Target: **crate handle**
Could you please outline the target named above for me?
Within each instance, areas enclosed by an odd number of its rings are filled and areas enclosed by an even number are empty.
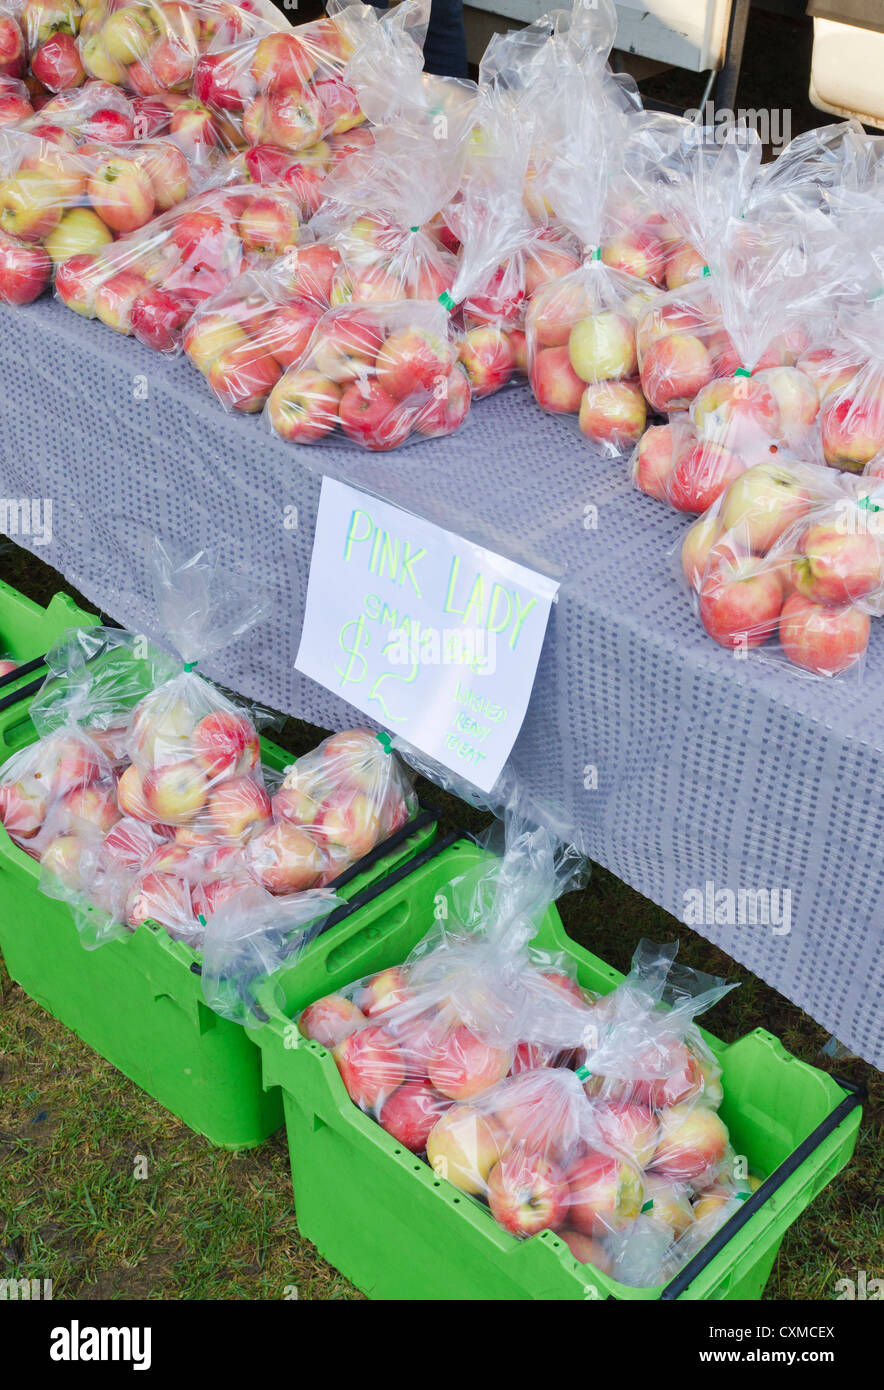
[[[41,668],[45,663],[45,654],[18,665],[11,671],[0,677],[0,689],[28,674]],[[17,692],[18,699],[26,692]]]
[[[775,1170],[712,1237],[709,1241],[666,1286],[661,1293],[661,1301],[676,1300],[744,1225],[843,1121],[855,1109],[868,1097],[865,1087],[838,1076],[833,1076],[838,1085],[849,1092],[835,1108]]]
[[[361,858],[328,883],[327,887],[333,890],[339,889],[366,871],[425,826],[439,819],[440,812],[433,807],[421,807],[417,815],[405,823]]]
[[[36,695],[43,685],[43,679],[38,679],[22,689],[13,691],[0,698],[0,712],[25,699]],[[9,674],[14,677],[20,674],[20,670]],[[38,661],[38,665],[42,664],[42,657]]]

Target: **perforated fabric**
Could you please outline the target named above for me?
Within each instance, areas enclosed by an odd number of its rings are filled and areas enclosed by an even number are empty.
[[[531,792],[562,810],[592,858],[682,919],[688,890],[790,890],[791,930],[777,935],[770,925],[698,925],[698,930],[795,1002],[867,1060],[884,1066],[884,697],[884,641],[875,630],[864,682],[822,682],[720,650],[701,631],[675,575],[670,552],[687,521],[631,489],[624,465],[600,460],[566,422],[544,415],[523,390],[480,401],[460,434],[377,456],[346,446],[299,448],[275,440],[262,420],[226,415],[186,360],[165,359],[47,300],[22,311],[0,310],[0,369],[2,373],[2,496],[53,498],[53,542],[35,551],[99,606],[130,628],[153,634],[145,536],[154,533],[217,550],[271,593],[275,618],[220,656],[206,671],[238,691],[332,729],[365,717],[294,671],[321,474],[346,479],[562,580],[531,705],[512,758]]]

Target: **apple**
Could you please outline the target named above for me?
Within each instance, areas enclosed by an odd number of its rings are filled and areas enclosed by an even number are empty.
[[[383,335],[376,320],[369,315],[358,311],[343,311],[331,318],[317,337],[314,358],[316,370],[323,376],[334,382],[350,382],[365,374],[367,368],[374,364],[383,344]]]
[[[571,364],[576,374],[586,383],[629,377],[635,373],[637,364],[635,337],[631,323],[622,315],[607,310],[581,319],[571,328],[568,340],[568,348]]]
[[[212,149],[218,144],[218,132],[211,112],[198,101],[186,101],[177,106],[172,115],[169,128],[170,135],[178,145],[195,152],[201,149]]]
[[[154,813],[154,820],[167,825],[184,824],[194,819],[206,804],[209,790],[209,784],[204,770],[195,760],[190,759],[159,766],[150,770],[143,778],[143,793],[145,801]]]
[[[204,716],[194,727],[191,744],[194,757],[212,778],[237,776],[250,771],[257,766],[261,754],[257,732],[248,718],[234,711],[219,710]]]
[[[317,98],[306,91],[292,89],[281,91],[267,98],[265,117],[267,132],[271,140],[286,149],[298,151],[315,144],[322,134],[322,109]]]
[[[298,1021],[298,1029],[304,1037],[318,1042],[331,1051],[365,1022],[365,1017],[357,1006],[343,995],[333,994],[322,998],[309,1006],[301,1015]]]
[[[771,389],[779,408],[780,426],[786,438],[798,442],[806,435],[817,418],[820,402],[818,390],[812,379],[797,367],[785,365],[763,370],[754,378]]]
[[[141,819],[137,819],[127,816],[117,822],[107,833],[103,842],[103,848],[114,862],[121,868],[134,872],[138,871],[147,859],[157,848],[157,836],[155,831]],[[120,805],[119,785],[117,793]]]
[[[677,459],[668,482],[667,499],[677,510],[699,514],[706,511],[727,488],[743,473],[745,464],[738,454],[709,440],[701,439]]]
[[[656,285],[663,284],[667,261],[663,243],[651,232],[625,229],[602,242],[601,258],[604,263],[614,269],[631,275],[638,279],[647,280]]]
[[[422,399],[431,394],[436,386],[447,378],[453,366],[453,348],[447,340],[422,329],[413,329],[392,334],[384,341],[375,360],[375,377],[377,384],[395,400],[404,400],[416,396]]]
[[[481,399],[500,389],[511,378],[515,365],[515,355],[513,347],[507,334],[499,328],[488,326],[481,326],[467,330],[459,344],[459,358],[469,378],[472,396],[476,399]]]
[[[109,227],[120,233],[130,232],[143,225],[153,217],[155,209],[153,189],[149,175],[134,159],[114,158],[101,163],[89,178],[87,184],[88,196],[96,212]]]
[[[116,61],[122,64],[129,64],[145,56],[156,36],[156,31],[147,11],[139,9],[133,5],[122,8],[111,14],[104,24],[101,32],[107,52]]]
[[[96,826],[104,835],[120,818],[114,792],[106,786],[95,783],[89,783],[69,791],[61,798],[60,805],[63,821],[76,827],[83,822]]]
[[[150,872],[141,874],[133,883],[128,893],[125,911],[126,922],[133,929],[148,921],[155,921],[169,929],[186,930],[195,925],[191,897],[191,890],[187,879],[173,873]]]
[[[121,333],[128,334],[132,331],[131,315],[135,302],[142,293],[151,287],[144,276],[133,270],[122,269],[103,281],[96,291],[94,301],[95,316],[108,326]]]
[[[150,51],[148,65],[157,86],[161,89],[186,88],[194,72],[197,59],[196,53],[185,43],[174,37],[168,35],[161,38]]]
[[[568,1207],[569,1191],[564,1175],[556,1165],[539,1155],[518,1151],[505,1155],[493,1168],[488,1176],[487,1197],[491,1212],[498,1224],[514,1235],[531,1236],[545,1229],[555,1230],[562,1224]]]
[[[71,299],[80,304],[85,302],[82,291],[86,291],[86,299],[94,305],[94,296],[100,282],[108,273],[92,253],[113,241],[113,234],[100,217],[89,208],[77,207],[63,214],[58,226],[45,238],[44,247],[56,268],[56,287],[64,301],[72,307]],[[62,280],[62,288],[59,288],[59,276],[62,266],[76,258],[77,264]]]
[[[120,810],[127,816],[143,822],[153,822],[156,818],[153,808],[147,804],[144,794],[143,780],[138,768],[131,763],[123,772],[117,784],[117,799]]]
[[[321,844],[340,845],[346,848],[354,859],[360,858],[371,850],[380,838],[380,809],[373,796],[359,792],[351,793],[344,791],[330,797],[319,806],[314,824],[314,830]]]
[[[832,392],[824,398],[820,412],[820,426],[824,455],[829,464],[847,471],[860,472],[884,447],[884,394],[867,389],[855,392]],[[0,211],[0,225],[3,221],[3,215]]]
[[[241,215],[237,228],[244,250],[268,256],[279,256],[289,247],[298,243],[299,225],[296,210],[289,204],[269,195],[252,198]]]
[[[246,850],[247,864],[250,871],[260,884],[272,893],[300,892],[315,885],[324,868],[322,852],[312,837],[293,823],[282,822],[262,831],[248,842]]]
[[[0,230],[10,235],[29,241],[41,241],[52,232],[61,218],[58,184],[41,170],[21,169],[17,174],[0,182]]]
[[[655,1110],[677,1104],[699,1094],[703,1087],[703,1077],[699,1061],[682,1041],[670,1036],[657,1039],[637,1055],[633,1065],[637,1079],[630,1084],[631,1099]]]
[[[548,244],[534,243],[524,250],[523,257],[523,268],[525,293],[529,298],[545,285],[579,269],[579,260],[564,248]]]
[[[243,775],[226,779],[210,791],[208,799],[208,816],[217,834],[228,840],[241,842],[257,828],[261,828],[271,815],[271,803],[263,787],[251,777]]]
[[[242,327],[221,310],[202,314],[190,323],[185,330],[183,340],[184,348],[193,365],[207,377],[214,364],[224,351],[233,346],[247,342],[247,336]]]
[[[648,495],[660,501],[667,501],[669,483],[675,463],[675,438],[671,424],[649,427],[640,440],[635,453],[632,466],[633,480],[638,488]]]
[[[814,603],[800,594],[790,594],[783,606],[779,623],[779,640],[787,658],[801,668],[819,675],[834,675],[842,673],[857,662],[867,649],[870,632],[870,617],[854,606],[836,607]]]
[[[385,1012],[410,998],[405,972],[399,967],[392,967],[377,973],[368,979],[360,991],[358,997],[359,1007],[368,1018]]]
[[[738,1205],[734,1194],[721,1191],[714,1188],[700,1192],[693,1202],[692,1211],[693,1218],[697,1222],[703,1222],[716,1227],[722,1223],[722,1219],[729,1209],[738,1210]]]
[[[8,304],[19,306],[30,303],[41,295],[51,279],[51,260],[43,247],[14,240],[0,234],[0,300]]]
[[[802,373],[811,379],[821,399],[828,394],[841,391],[852,383],[862,367],[862,362],[858,358],[851,360],[844,348],[818,347],[806,351],[800,355],[795,364]]]
[[[128,113],[120,111],[112,107],[101,107],[88,116],[82,126],[85,139],[103,144],[118,144],[131,142],[135,137],[134,120]]]
[[[282,438],[298,443],[313,443],[330,432],[338,422],[342,387],[317,371],[309,368],[286,373],[273,388],[267,403],[268,416],[272,427]]]
[[[664,1109],[660,1114],[660,1140],[651,1165],[655,1174],[680,1181],[694,1181],[720,1164],[724,1158],[728,1142],[728,1130],[715,1111],[705,1106],[687,1104]]]
[[[392,397],[374,380],[361,381],[357,380],[346,387],[340,399],[339,416],[341,427],[349,439],[373,451],[386,451],[402,443],[411,430],[411,420],[407,409]]]
[[[86,75],[74,37],[70,34],[56,33],[36,50],[31,57],[31,69],[33,74],[45,87],[54,92],[77,87],[82,83]]]
[[[385,1101],[406,1078],[406,1069],[402,1054],[393,1037],[380,1026],[372,1025],[352,1033],[335,1046],[333,1055],[348,1094],[354,1103],[367,1110],[382,1107]]]
[[[442,380],[441,389],[434,389],[432,398],[422,406],[415,420],[415,430],[425,437],[440,437],[452,433],[461,426],[469,411],[471,402],[471,389],[466,371],[459,364]]]
[[[194,74],[193,90],[196,97],[204,106],[217,108],[223,111],[242,112],[249,101],[254,99],[255,91],[253,79],[241,71],[238,54],[234,51],[204,53],[199,59]]]
[[[719,644],[733,649],[762,645],[776,628],[783,604],[782,584],[776,570],[753,557],[739,557],[732,564],[712,566],[706,570],[699,592],[699,615],[705,629]]]
[[[290,262],[287,266],[292,291],[299,296],[314,300],[324,305],[329,303],[332,280],[341,263],[340,253],[334,247],[318,242],[296,248],[290,254]]]
[[[862,531],[851,533],[838,522],[830,523],[820,522],[812,525],[800,536],[791,568],[791,581],[800,595],[814,603],[826,603],[836,606],[849,604],[879,589],[884,581],[884,561],[878,536]]]
[[[69,888],[78,891],[83,888],[80,869],[82,853],[85,847],[82,839],[76,834],[68,833],[56,837],[47,846],[39,858],[44,870],[58,879]]]
[[[579,426],[584,435],[590,440],[607,446],[610,450],[619,452],[638,442],[644,430],[647,416],[646,403],[639,387],[633,382],[617,380],[602,380],[586,386],[580,403]]]
[[[649,404],[662,413],[686,407],[713,376],[713,364],[707,349],[699,337],[684,333],[674,333],[669,336],[657,339],[642,356],[641,367],[642,388]]]
[[[694,399],[691,414],[698,433],[736,450],[750,444],[766,446],[770,440],[779,438],[781,429],[780,411],[774,392],[760,379],[730,376],[715,378],[700,390]]]
[[[25,40],[16,18],[10,14],[0,17],[0,74],[19,79],[25,75],[27,63]]]
[[[493,1117],[487,1116],[473,1106],[465,1105],[453,1105],[437,1122],[431,1131],[426,1143],[427,1160],[437,1177],[450,1182],[461,1191],[477,1195],[486,1191],[489,1174],[500,1159],[505,1149],[506,1139]]]
[[[583,1234],[596,1237],[625,1229],[639,1214],[643,1201],[643,1185],[641,1175],[631,1164],[614,1156],[591,1152],[571,1166],[566,1174],[569,1192],[567,1211],[568,1225]]]
[[[247,339],[227,348],[215,359],[208,373],[209,384],[220,401],[228,408],[250,413],[260,410],[281,376],[281,369],[275,358],[256,342]]]
[[[436,1093],[425,1081],[413,1080],[398,1086],[382,1104],[378,1117],[379,1124],[399,1143],[413,1152],[420,1153],[425,1149],[430,1134],[437,1122],[452,1106],[452,1102]]]
[[[512,1065],[513,1055],[510,1049],[492,1047],[463,1024],[451,1030],[444,1039],[433,1058],[429,1068],[429,1078],[436,1090],[454,1100],[465,1100],[506,1077]]]
[[[90,78],[120,86],[127,80],[127,66],[113,57],[108,50],[103,33],[97,33],[87,37],[81,46],[80,55],[85,72]]]
[[[672,291],[694,282],[702,278],[706,267],[703,257],[693,246],[686,242],[681,242],[667,253],[665,267],[665,284],[667,290]]]
[[[302,88],[309,80],[316,66],[316,57],[308,45],[295,34],[279,32],[267,35],[257,44],[251,64],[251,75],[262,90],[271,92]]]
[[[613,1262],[602,1242],[570,1228],[563,1228],[558,1231],[558,1238],[564,1242],[573,1257],[581,1263],[592,1265],[605,1275],[611,1275],[613,1270]]]
[[[658,1134],[657,1120],[645,1105],[624,1101],[611,1100],[593,1105],[592,1118],[605,1145],[628,1157],[639,1169],[648,1166],[656,1149]]]
[[[783,533],[809,511],[810,499],[802,481],[788,468],[772,462],[758,464],[744,471],[730,484],[724,497],[721,512],[722,528],[727,531],[739,530],[748,548],[756,554],[765,553]]]
[[[681,550],[681,561],[683,572],[688,583],[694,591],[699,593],[712,550],[721,535],[722,528],[718,517],[711,513],[702,516],[693,524],[684,537]]]
[[[47,811],[47,789],[45,783],[33,775],[26,774],[14,781],[8,781],[0,785],[0,820],[10,836],[18,840],[34,838],[42,827]]]
[[[155,206],[157,212],[164,212],[184,201],[188,196],[190,184],[190,173],[188,163],[181,151],[170,140],[142,144],[139,151],[139,161],[150,184]]]
[[[692,1225],[694,1213],[687,1195],[687,1189],[652,1173],[645,1173],[644,1178],[645,1198],[653,1203],[648,1214],[652,1220],[666,1226],[671,1230],[674,1237],[680,1236]]]
[[[184,293],[165,290],[159,287],[152,287],[138,296],[132,305],[131,316],[131,326],[134,337],[145,346],[161,352],[174,352],[181,343],[184,329],[191,317],[195,307],[192,299]]]

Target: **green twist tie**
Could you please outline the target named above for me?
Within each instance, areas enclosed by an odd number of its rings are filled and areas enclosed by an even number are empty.
[[[206,918],[202,913],[198,913],[198,921],[201,926],[204,927],[207,925]]]
[[[704,265],[702,269],[702,277],[708,277],[711,273],[709,265]]]
[[[376,736],[377,740],[388,754],[392,754],[391,735],[385,731],[377,734]]]
[[[738,377],[751,378],[752,374],[751,370],[744,367],[739,367],[734,371],[733,376]]]
[[[438,302],[440,302],[447,311],[451,312],[455,307],[455,301],[449,294],[447,291],[443,291],[438,297]]]
[[[410,226],[409,229],[410,232],[415,233],[419,232],[420,228],[419,224],[414,226]]]
[[[198,661],[191,662],[186,662],[183,669],[186,674],[194,670],[198,666]]]
[[[601,247],[597,246],[592,253],[590,259],[600,261],[602,258],[602,254]]]
[[[654,1205],[653,1199],[650,1199],[641,1206],[640,1213],[643,1214],[652,1209]]]
[[[880,505],[873,503],[868,495],[865,495],[857,500],[857,507],[863,509],[876,512],[880,512],[883,509]]]
[[[582,1082],[591,1078],[592,1074],[588,1068],[584,1065],[575,1070],[575,1076]]]
[[[739,1192],[735,1194],[736,1199],[742,1201],[746,1200],[753,1195],[750,1191],[746,1191],[742,1192]]]

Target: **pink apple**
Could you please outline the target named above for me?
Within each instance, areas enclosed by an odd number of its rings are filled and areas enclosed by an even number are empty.
[[[705,263],[701,254],[687,242],[680,242],[666,255],[665,276],[666,289],[672,291],[701,279],[705,269]]]
[[[756,379],[766,385],[772,392],[779,408],[780,426],[785,437],[797,444],[805,437],[817,418],[820,403],[817,389],[810,377],[796,367],[785,365],[768,369],[758,373]]]
[[[488,1176],[487,1197],[492,1215],[501,1226],[512,1234],[527,1237],[546,1229],[555,1230],[563,1223],[568,1208],[569,1190],[564,1176],[556,1165],[539,1155],[533,1155],[520,1150],[506,1155],[494,1167]]]
[[[421,1153],[425,1148],[430,1134],[437,1122],[452,1107],[452,1102],[434,1091],[428,1083],[418,1080],[409,1080],[398,1086],[386,1099],[381,1106],[378,1117],[380,1125],[400,1144],[415,1153]]]
[[[269,256],[278,256],[298,241],[299,227],[297,213],[292,205],[269,194],[251,199],[241,214],[238,224],[238,232],[246,251]]]
[[[733,449],[741,449],[750,445],[766,447],[770,440],[780,437],[781,423],[779,406],[772,390],[760,379],[730,376],[714,378],[697,393],[692,406],[692,418],[699,433]]]
[[[462,1191],[474,1194],[485,1193],[489,1174],[498,1162],[506,1147],[506,1138],[495,1119],[468,1105],[453,1105],[435,1124],[426,1142],[427,1159],[437,1178],[448,1181]]]
[[[153,811],[157,822],[170,825],[185,824],[193,820],[206,804],[209,788],[208,780],[204,770],[196,760],[189,759],[179,762],[171,763],[150,770],[143,779],[143,793],[146,803]]]
[[[535,243],[524,252],[524,283],[526,295],[530,298],[543,286],[579,269],[579,261],[563,247],[539,243]]]
[[[224,839],[240,842],[265,825],[271,815],[270,801],[263,787],[251,777],[243,775],[226,779],[211,790],[208,799],[208,815],[215,832]]]
[[[30,303],[41,295],[51,279],[51,261],[43,247],[18,241],[0,234],[0,300],[8,304],[19,306]]]
[[[715,443],[701,439],[677,459],[668,483],[667,499],[677,510],[699,514],[706,511],[727,488],[743,473],[745,465],[739,455]]]
[[[85,78],[85,73],[75,39],[72,34],[55,33],[31,55],[31,69],[35,77],[49,90],[55,92],[79,86]]]
[[[648,1213],[652,1220],[670,1228],[675,1237],[681,1236],[693,1224],[694,1216],[688,1196],[690,1189],[653,1173],[646,1173],[644,1176],[645,1198],[653,1204]]]
[[[161,352],[173,352],[181,345],[184,328],[192,316],[195,305],[191,298],[182,292],[168,291],[156,286],[141,293],[133,303],[130,318],[132,333],[137,340],[146,346]]]
[[[404,441],[411,429],[411,420],[407,407],[387,394],[376,381],[353,381],[344,391],[340,399],[339,416],[341,427],[349,439],[372,451],[385,451],[396,447]]]
[[[37,835],[43,824],[47,809],[47,789],[44,782],[32,775],[23,775],[15,781],[7,781],[0,785],[0,820],[10,836],[18,840],[30,839]]]
[[[155,208],[153,189],[148,173],[133,159],[113,158],[100,164],[87,181],[87,194],[96,212],[112,230],[123,233],[132,231],[142,226],[153,217]]]
[[[322,304],[329,304],[333,276],[341,264],[340,254],[335,248],[320,242],[297,247],[291,254],[291,265],[288,269],[294,293]]]
[[[664,246],[657,236],[650,232],[626,229],[604,241],[601,248],[603,262],[616,270],[632,275],[638,279],[647,280],[656,285],[662,285],[667,264]]]
[[[293,32],[277,32],[263,37],[256,46],[251,65],[251,75],[262,90],[270,92],[301,88],[309,80],[316,66],[317,58],[310,45]]]
[[[859,354],[852,358],[842,348],[818,347],[806,351],[799,356],[795,365],[815,384],[820,399],[832,392],[839,392],[850,385],[861,369],[862,363],[859,359]]]
[[[758,554],[766,553],[778,538],[807,512],[811,500],[800,478],[787,467],[772,462],[759,464],[744,471],[730,484],[724,497],[721,512],[722,528],[727,531],[738,530],[748,549]]]
[[[640,1174],[630,1163],[615,1157],[597,1153],[591,1153],[576,1162],[566,1174],[569,1191],[567,1210],[567,1224],[583,1234],[597,1237],[625,1229],[639,1213],[643,1199],[643,1186]]]
[[[276,359],[259,344],[251,340],[245,340],[225,349],[213,362],[208,375],[209,384],[220,401],[229,408],[249,414],[260,410],[282,375],[282,371]]]
[[[322,315],[322,307],[314,301],[307,299],[298,299],[275,309],[261,329],[260,338],[261,345],[275,360],[283,370],[288,370],[302,359],[315,329]]]
[[[109,787],[96,783],[80,786],[64,795],[60,804],[63,817],[66,822],[76,826],[83,822],[96,826],[102,833],[106,833],[120,818],[114,793]]]
[[[85,842],[76,834],[69,833],[58,836],[52,840],[41,854],[40,861],[44,870],[59,879],[68,887],[75,890],[81,890],[83,886],[81,874],[81,860]]]
[[[247,336],[242,327],[223,310],[202,313],[188,324],[183,337],[184,348],[193,365],[207,377],[215,362],[227,348],[247,341]]]
[[[582,432],[588,439],[606,446],[609,450],[620,452],[638,442],[645,428],[647,413],[645,400],[639,387],[633,382],[617,380],[604,380],[586,385],[580,404],[579,425]]]
[[[824,400],[820,413],[820,424],[824,454],[828,464],[850,471],[859,472],[884,448],[884,394],[868,389],[851,395],[848,391],[830,393]]]
[[[577,375],[587,383],[630,377],[635,373],[637,364],[634,330],[632,324],[622,315],[607,310],[579,320],[571,329],[568,339],[568,347],[571,364]]]
[[[471,402],[471,391],[468,377],[464,369],[458,364],[444,380],[441,389],[435,389],[430,400],[422,406],[415,422],[417,432],[427,437],[440,437],[452,433],[461,426],[469,411]]]
[[[149,287],[149,282],[137,271],[126,269],[119,271],[102,281],[94,296],[94,315],[108,326],[121,333],[128,334],[132,331],[132,310],[136,301]]]
[[[716,515],[708,513],[698,518],[685,535],[681,550],[681,561],[683,572],[688,583],[695,591],[699,593],[711,553],[721,535],[721,523]]]
[[[285,373],[273,389],[267,401],[268,417],[275,432],[288,441],[303,443],[313,443],[332,431],[338,422],[342,387],[317,371],[306,368]]]
[[[784,604],[779,622],[779,639],[784,652],[789,660],[803,669],[819,675],[837,675],[848,669],[862,657],[867,648],[870,632],[870,620],[868,614],[853,606],[839,608],[813,603],[799,594],[791,594]]]
[[[134,764],[130,764],[123,772],[117,784],[117,798],[120,809],[125,815],[142,822],[153,822],[156,818],[155,812],[145,799],[142,777],[138,769]]]
[[[352,1100],[363,1109],[374,1109],[382,1106],[387,1097],[405,1080],[406,1070],[402,1054],[393,1037],[378,1026],[369,1026],[351,1034],[340,1042],[334,1049],[333,1055],[346,1089]]]
[[[151,144],[145,143],[140,147],[139,160],[150,183],[157,212],[166,211],[184,201],[188,196],[190,185],[190,171],[185,155],[170,141],[157,141]]]
[[[712,379],[713,367],[709,353],[700,338],[689,334],[674,334],[656,340],[642,356],[641,367],[642,388],[649,404],[662,413],[686,407],[703,387]]]
[[[675,463],[675,441],[672,425],[661,425],[648,428],[639,442],[633,461],[633,479],[639,489],[660,501],[667,501],[669,483]]]
[[[191,899],[191,890],[187,879],[174,873],[148,872],[137,877],[128,893],[126,908],[126,922],[134,928],[148,921],[156,921],[168,929],[185,931],[195,923]]]
[[[332,316],[317,337],[314,355],[316,370],[333,382],[352,382],[374,364],[383,343],[383,335],[376,320],[370,315],[356,311],[345,311]]]
[[[103,847],[112,860],[122,868],[134,872],[140,869],[149,856],[156,850],[158,838],[156,832],[141,819],[136,819],[128,816],[118,821],[108,832],[103,842]]]
[[[704,628],[719,644],[733,649],[762,645],[776,628],[783,604],[782,584],[776,570],[753,558],[737,559],[733,563],[709,567],[702,581],[699,598],[699,615]]]
[[[814,603],[826,603],[837,606],[852,603],[880,588],[884,580],[884,558],[878,536],[862,531],[851,533],[836,522],[829,524],[821,522],[810,526],[800,537],[791,569],[791,581],[800,595]]]
[[[329,1050],[335,1047],[365,1022],[365,1017],[357,1006],[342,994],[333,994],[322,998],[306,1008],[298,1020],[298,1029],[304,1037],[318,1042]]]
[[[565,1244],[573,1257],[581,1263],[592,1265],[605,1275],[610,1275],[613,1270],[613,1261],[601,1241],[569,1228],[563,1228],[558,1231],[558,1236]]]
[[[16,18],[12,14],[0,17],[0,74],[13,78],[19,79],[23,77],[26,71],[27,64],[25,40]]]
[[[395,400],[409,399],[416,396],[420,401],[425,400],[442,380],[446,379],[453,366],[453,349],[448,341],[420,328],[391,334],[384,342],[375,359],[375,378],[379,386]]]
[[[243,715],[232,711],[220,710],[204,716],[195,726],[192,737],[193,755],[210,776],[215,778],[239,775],[250,771],[257,766],[260,754],[258,735],[251,721]]]
[[[272,95],[267,99],[266,116],[267,131],[270,139],[288,150],[299,151],[315,144],[322,134],[322,109],[317,98],[306,91],[291,88]]]
[[[649,1109],[641,1104],[613,1100],[596,1104],[592,1110],[593,1121],[605,1145],[628,1158],[639,1168],[647,1167],[656,1149],[658,1133],[657,1121]]]
[[[323,855],[316,843],[306,832],[294,824],[282,822],[262,831],[248,842],[246,852],[248,868],[259,883],[273,893],[299,892],[315,885],[323,870]]]
[[[359,1007],[366,1016],[372,1017],[385,1012],[403,1002],[410,997],[405,972],[399,967],[392,967],[377,973],[368,979],[358,995]]]
[[[660,1140],[651,1165],[655,1174],[680,1181],[694,1181],[720,1164],[724,1158],[728,1142],[728,1130],[715,1111],[703,1105],[683,1105],[665,1109],[660,1114]]]
[[[465,1100],[506,1077],[512,1064],[512,1052],[508,1049],[494,1047],[484,1041],[463,1024],[448,1033],[432,1060],[429,1070],[429,1078],[436,1090],[454,1100]]]

